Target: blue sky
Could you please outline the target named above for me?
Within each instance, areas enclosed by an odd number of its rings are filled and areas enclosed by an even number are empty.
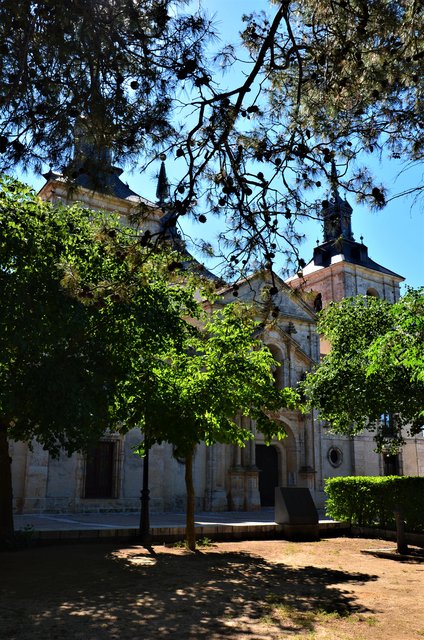
[[[424,198],[414,203],[412,198],[398,198],[389,203],[383,211],[376,212],[355,203],[351,195],[348,199],[354,210],[352,221],[354,236],[358,242],[362,235],[368,248],[370,257],[377,262],[405,277],[407,285],[416,287],[424,285]],[[215,16],[215,23],[222,43],[239,41],[238,33],[243,29],[242,14],[268,9],[270,5],[267,0],[204,0],[202,4],[211,16]],[[416,166],[406,171],[400,161],[388,160],[381,162],[372,156],[367,156],[367,163],[377,180],[388,187],[390,197],[423,182],[424,174],[424,166]],[[322,239],[322,232],[320,223],[316,221],[307,221],[302,227],[302,232],[307,235],[307,240],[302,244],[301,255],[308,263],[312,255],[317,239]],[[213,234],[216,228],[216,221],[207,222],[204,226],[185,223],[188,233],[194,237],[204,237]],[[140,180],[133,176],[127,176],[131,186],[143,189],[145,194],[147,185],[145,178]],[[167,159],[167,172],[172,176],[172,159]],[[152,178],[150,196],[154,200],[155,182]],[[200,2],[193,0],[192,5],[197,6]]]
[[[424,285],[424,199],[414,203],[412,198],[398,198],[389,203],[383,211],[375,212],[356,204],[350,195],[348,199],[354,210],[352,220],[353,231],[356,240],[363,236],[364,242],[368,247],[370,256],[373,260],[405,277],[407,285],[415,287]],[[269,8],[268,0],[204,0],[203,5],[211,15],[215,15],[215,23],[223,43],[229,41],[237,44],[239,31],[243,28],[241,14]],[[418,165],[404,172],[400,161],[386,160],[380,163],[375,157],[367,156],[367,163],[375,176],[389,188],[389,197],[423,182],[424,167]],[[150,170],[147,176],[134,173],[122,176],[136,192],[154,201],[156,185],[154,170]],[[321,240],[322,234],[320,222],[309,221],[300,228],[308,237],[301,249],[301,256],[308,262],[311,257],[317,239]],[[217,227],[216,221],[209,221],[203,225],[184,222],[184,227],[191,236],[207,239],[213,236]],[[25,176],[26,181],[38,189],[44,181],[32,176]],[[176,168],[172,158],[167,158],[167,172],[171,180]]]

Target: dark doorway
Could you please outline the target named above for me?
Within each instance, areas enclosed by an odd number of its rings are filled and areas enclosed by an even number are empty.
[[[114,468],[116,443],[113,441],[101,441],[87,454],[86,466],[85,489],[85,498],[110,498],[114,497]]]
[[[259,489],[261,505],[262,507],[274,506],[275,502],[275,487],[279,486],[278,463],[278,454],[276,448],[272,446],[260,445],[256,445],[256,466],[260,469],[259,478]]]
[[[400,471],[399,456],[396,454],[383,454],[383,466],[384,468],[383,472],[385,476],[396,475],[400,475]]]

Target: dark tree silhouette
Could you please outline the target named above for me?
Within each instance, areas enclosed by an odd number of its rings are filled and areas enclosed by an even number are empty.
[[[380,153],[412,163],[423,159],[423,102],[424,52],[422,42],[423,4],[406,0],[345,0],[263,1],[269,11],[243,17],[242,49],[228,44],[217,50],[212,22],[203,13],[184,14],[186,4],[179,0],[116,0],[60,2],[53,0],[15,2],[3,0],[0,10],[0,35],[2,62],[0,77],[0,147],[3,169],[18,164],[39,167],[42,160],[64,166],[70,176],[86,168],[70,163],[75,128],[82,127],[96,149],[99,163],[111,149],[116,159],[137,160],[145,167],[165,151],[179,160],[180,180],[174,187],[171,208],[177,218],[188,213],[204,224],[209,215],[221,216],[220,250],[232,274],[259,266],[272,269],[277,251],[299,262],[297,245],[301,237],[298,219],[320,215],[322,195],[318,191],[336,176],[336,182],[375,208],[383,208],[388,194],[357,161],[365,153]],[[220,69],[229,69],[235,63],[240,71],[224,85]],[[419,194],[422,184],[411,189]],[[338,172],[331,172],[335,160]]]

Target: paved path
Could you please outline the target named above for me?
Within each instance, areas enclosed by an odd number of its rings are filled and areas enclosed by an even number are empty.
[[[30,526],[35,539],[43,543],[72,542],[104,539],[134,539],[138,534],[140,513],[122,513],[108,512],[106,513],[51,513],[15,515],[15,529],[20,531]],[[195,528],[198,536],[213,539],[260,539],[268,537],[280,537],[285,526],[275,523],[274,507],[252,512],[198,512],[195,517]],[[185,513],[151,513],[150,534],[152,543],[163,543],[183,539],[185,535]],[[343,528],[345,524],[320,519],[319,530],[321,535]],[[310,531],[307,526],[300,529],[306,534]]]
[[[31,525],[35,531],[58,531],[100,529],[130,529],[139,527],[139,513],[108,513],[65,513],[57,514],[49,513],[37,514],[15,515],[15,528],[18,530]],[[197,526],[210,525],[248,526],[270,524],[275,524],[273,507],[251,512],[205,512],[196,514],[195,521]],[[183,527],[185,523],[185,513],[152,513],[150,517],[151,523],[151,528],[178,527]]]

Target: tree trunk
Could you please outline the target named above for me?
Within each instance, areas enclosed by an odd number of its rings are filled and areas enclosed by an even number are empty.
[[[13,537],[14,533],[13,512],[13,497],[12,488],[11,465],[11,459],[9,455],[9,450],[7,434],[7,426],[0,424],[0,541]]]
[[[145,439],[145,454],[143,460],[143,472],[141,496],[140,529],[139,527],[140,540],[143,545],[150,545],[151,541],[150,528],[150,523],[149,496],[150,492],[149,485],[149,444]]]
[[[193,482],[193,451],[185,457],[185,478],[187,498],[186,509],[186,538],[188,547],[191,551],[195,551],[196,546],[195,529],[194,519],[195,515],[195,496]]]
[[[404,511],[402,505],[396,504],[394,512],[396,524],[397,538],[397,553],[404,555],[408,553],[408,546],[406,542],[405,529]]]

